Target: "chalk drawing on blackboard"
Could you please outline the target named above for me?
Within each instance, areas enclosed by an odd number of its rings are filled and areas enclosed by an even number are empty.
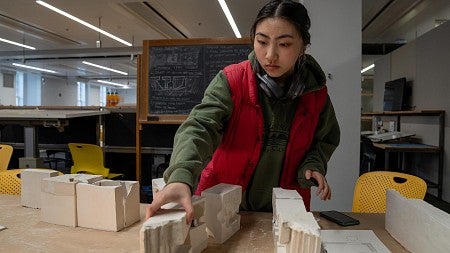
[[[149,53],[149,67],[148,71],[149,85],[149,112],[153,114],[188,114],[193,107],[201,102],[204,92],[206,88],[214,77],[221,69],[227,65],[245,60],[252,48],[247,44],[229,45],[225,44],[223,45],[178,45],[156,46],[150,48]]]

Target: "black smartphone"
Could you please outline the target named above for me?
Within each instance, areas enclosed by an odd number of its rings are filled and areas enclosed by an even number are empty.
[[[331,211],[323,211],[319,212],[320,216],[325,218],[333,222],[342,226],[346,226],[357,225],[359,224],[359,220],[356,219],[349,216],[338,211],[333,211],[335,210]]]

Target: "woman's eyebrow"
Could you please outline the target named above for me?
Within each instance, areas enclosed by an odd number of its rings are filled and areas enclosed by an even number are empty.
[[[286,38],[295,38],[291,35],[289,34],[284,34],[280,35],[275,38],[276,40]],[[270,36],[267,35],[261,32],[259,32],[255,34],[269,39],[270,39]]]

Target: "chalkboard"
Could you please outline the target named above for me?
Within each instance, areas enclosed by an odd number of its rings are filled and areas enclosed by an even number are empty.
[[[237,63],[247,59],[251,49],[251,47],[248,40],[235,40],[236,44],[232,44],[233,41],[225,43],[221,40],[215,41],[210,39],[200,44],[186,44],[189,40],[182,41],[183,44],[177,44],[150,46],[148,48],[148,113],[153,115],[162,114],[188,114],[195,105],[200,103],[206,88],[217,73],[226,66],[233,63]]]

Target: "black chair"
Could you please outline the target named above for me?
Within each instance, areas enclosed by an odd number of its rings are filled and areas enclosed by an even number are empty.
[[[374,169],[375,162],[376,160],[376,156],[375,149],[372,142],[369,138],[365,136],[361,136],[360,151],[360,175],[361,175],[367,172],[375,170]]]

